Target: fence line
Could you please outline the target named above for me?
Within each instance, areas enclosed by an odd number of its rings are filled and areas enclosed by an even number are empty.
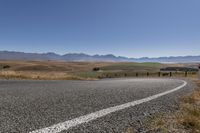
[[[184,77],[194,76],[197,77],[197,72],[187,72],[189,71],[181,72],[171,72],[173,71],[165,72],[161,71],[157,72],[152,72],[146,71],[148,72],[103,72],[101,76],[98,77],[101,78],[108,78],[123,77],[181,77],[179,76]]]

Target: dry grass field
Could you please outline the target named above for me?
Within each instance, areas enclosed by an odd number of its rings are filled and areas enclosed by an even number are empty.
[[[0,78],[11,78],[30,79],[88,79],[84,77],[79,76],[78,73],[81,73],[91,71],[95,67],[101,67],[109,65],[114,63],[102,62],[65,62],[47,61],[0,61]],[[89,77],[87,78],[89,79],[91,78]]]
[[[72,79],[83,80],[94,80],[102,78],[107,78],[128,77],[132,77],[139,76],[137,77],[147,76],[147,72],[151,77],[157,77],[160,70],[160,68],[164,67],[173,66],[187,66],[184,64],[171,64],[149,63],[145,63],[123,62],[78,62],[46,61],[0,61],[0,78],[4,78],[8,79],[12,78],[23,79],[36,79],[41,80],[39,79],[62,80]],[[184,73],[175,73],[172,75],[177,76],[184,76]],[[97,68],[101,69],[99,71],[95,71],[92,69]],[[193,74],[189,76],[191,76],[195,77],[197,75]]]

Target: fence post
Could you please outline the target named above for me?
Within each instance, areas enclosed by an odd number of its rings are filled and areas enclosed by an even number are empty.
[[[149,72],[147,72],[147,78],[149,76]]]
[[[198,73],[198,78],[200,81],[200,63],[198,67],[199,68]]]
[[[127,74],[125,72],[124,76],[127,77]]]
[[[170,72],[170,77],[172,77],[172,72]]]
[[[187,77],[188,72],[186,70],[185,73],[185,77]]]
[[[161,76],[161,72],[158,72],[158,76],[160,77]]]
[[[136,77],[138,77],[138,73],[136,73]]]

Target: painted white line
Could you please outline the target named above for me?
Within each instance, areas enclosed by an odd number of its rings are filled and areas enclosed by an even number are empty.
[[[90,122],[91,121],[109,114],[126,108],[135,106],[152,100],[168,94],[176,91],[186,86],[188,82],[181,80],[183,83],[182,85],[171,90],[160,93],[149,97],[138,100],[131,102],[130,102],[120,105],[112,107],[98,111],[82,116],[81,116],[77,118],[60,123],[56,124],[52,126],[37,130],[30,132],[31,133],[56,133],[60,132],[64,130],[68,130],[68,129],[84,123]]]

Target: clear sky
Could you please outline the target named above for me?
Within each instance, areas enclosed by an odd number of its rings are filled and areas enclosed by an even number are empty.
[[[0,50],[8,50],[28,52],[55,52],[59,54],[71,53],[75,52],[79,53],[96,54],[113,54],[118,56],[137,57],[150,57],[167,56],[190,55],[200,55],[200,0],[0,0]]]

